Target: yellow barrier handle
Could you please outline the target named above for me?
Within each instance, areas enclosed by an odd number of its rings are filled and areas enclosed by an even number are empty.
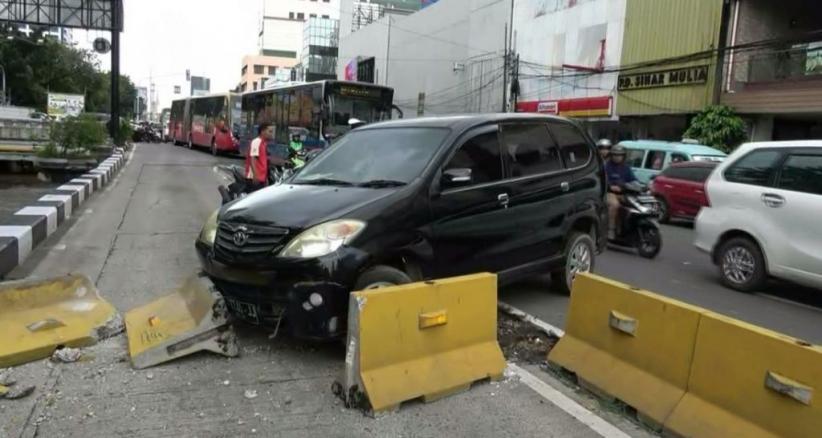
[[[423,313],[419,315],[419,329],[424,329],[447,324],[447,315],[446,310],[440,310],[433,312]]]
[[[810,405],[812,398],[814,389],[772,371],[767,371],[765,379],[765,387],[778,393],[789,397],[797,401],[806,405]]]
[[[631,336],[635,336],[638,325],[638,320],[614,310],[612,310],[609,315],[609,323],[610,327]]]

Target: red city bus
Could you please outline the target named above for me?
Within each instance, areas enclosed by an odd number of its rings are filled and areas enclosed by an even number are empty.
[[[173,101],[170,122],[170,130],[174,142],[186,144],[189,148],[198,147],[209,148],[214,155],[220,152],[238,152],[238,133],[241,114],[241,96],[232,92],[213,95],[192,97]]]

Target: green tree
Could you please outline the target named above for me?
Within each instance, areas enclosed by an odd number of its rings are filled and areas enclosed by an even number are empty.
[[[18,37],[8,40],[0,31],[0,62],[5,70],[12,103],[16,105],[36,108],[41,111],[46,110],[48,92],[53,92],[86,95],[86,111],[110,113],[110,73],[99,71],[99,63],[92,52],[64,45],[46,38],[43,43],[33,43],[40,37],[36,35],[30,39]],[[136,90],[129,77],[121,75],[120,84],[120,101],[121,115],[132,115]]]
[[[729,153],[747,139],[747,129],[744,120],[740,117],[729,107],[721,105],[707,107],[693,118],[689,127],[685,133],[684,137],[695,139],[706,145],[711,146]]]

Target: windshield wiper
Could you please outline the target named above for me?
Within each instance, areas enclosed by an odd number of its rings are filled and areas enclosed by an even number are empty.
[[[371,188],[376,188],[395,187],[404,186],[408,184],[402,181],[394,180],[390,180],[382,179],[380,180],[372,180],[357,184],[358,187]]]
[[[317,179],[302,179],[294,182],[297,184],[318,185],[339,186],[354,186],[351,182],[330,178],[319,178]]]

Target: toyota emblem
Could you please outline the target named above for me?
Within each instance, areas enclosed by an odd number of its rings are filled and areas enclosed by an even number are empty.
[[[236,231],[233,236],[233,241],[236,246],[240,247],[244,246],[247,242],[248,238],[248,233],[247,235],[246,231],[241,229],[241,230]]]

